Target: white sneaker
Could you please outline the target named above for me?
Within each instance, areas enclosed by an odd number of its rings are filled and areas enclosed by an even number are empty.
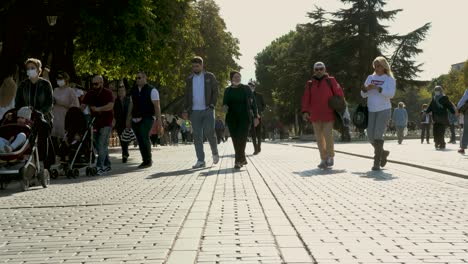
[[[194,169],[202,168],[206,166],[205,162],[200,161],[196,161],[198,162],[193,166],[191,167]]]
[[[219,155],[213,155],[213,164],[217,164],[218,163],[220,158],[219,159]]]
[[[332,167],[334,164],[334,159],[331,157],[329,157],[326,161],[327,168],[328,167]]]

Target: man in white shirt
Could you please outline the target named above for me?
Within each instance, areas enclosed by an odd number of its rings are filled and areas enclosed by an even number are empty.
[[[203,148],[203,138],[206,137],[208,139],[211,149],[213,157],[213,163],[216,164],[219,162],[219,158],[217,146],[217,141],[215,133],[215,107],[217,102],[218,92],[218,85],[214,74],[204,71],[203,66],[203,59],[200,57],[196,57],[192,59],[192,70],[193,72],[186,81],[184,109],[189,112],[192,125],[193,137],[197,158],[197,163],[191,168],[202,168],[206,166],[205,160],[205,156]]]
[[[154,122],[158,122],[158,127],[162,127],[161,120],[162,120],[161,115],[159,93],[156,88],[148,84],[145,72],[141,71],[137,74],[136,79],[137,86],[131,93],[131,100],[128,112],[129,112],[129,116],[127,120],[127,126],[128,128],[132,127],[136,136],[143,162],[139,166],[139,168],[146,168],[152,166],[152,159],[150,135],[149,134]]]

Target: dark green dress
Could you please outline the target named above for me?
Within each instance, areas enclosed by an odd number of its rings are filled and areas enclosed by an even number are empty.
[[[242,84],[238,87],[231,87],[226,88],[224,95],[223,104],[228,106],[228,111],[226,115],[226,123],[229,129],[230,135],[233,137],[247,137],[249,129],[250,123],[252,120],[253,113],[257,113],[256,103],[252,92],[248,86]]]

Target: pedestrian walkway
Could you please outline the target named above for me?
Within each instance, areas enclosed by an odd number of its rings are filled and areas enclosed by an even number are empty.
[[[114,166],[112,175],[100,177],[55,180],[48,189],[35,188],[27,192],[17,192],[17,184],[11,184],[6,191],[0,191],[0,263],[283,263],[411,263],[468,263],[468,180],[392,163],[382,172],[370,172],[370,161],[359,157],[341,154],[336,155],[335,169],[322,171],[315,167],[319,163],[318,150],[277,144],[264,144],[261,155],[249,157],[247,166],[238,171],[233,170],[233,150],[230,143],[220,145],[221,162],[213,167],[211,160],[207,160],[208,168],[201,170],[190,169],[195,160],[193,146],[161,147],[154,151],[154,167],[143,170],[135,169],[140,160],[136,149],[131,151],[131,158],[126,166],[119,164],[117,152],[111,154]]]
[[[445,150],[435,150],[434,145],[425,143],[422,145],[419,139],[410,139],[404,140],[401,145],[397,143],[397,140],[391,140],[385,141],[384,148],[392,151],[388,161],[406,164],[410,164],[435,170],[435,171],[451,173],[458,176],[468,178],[468,155],[462,155],[457,152],[459,148],[459,144],[447,144]],[[360,141],[362,142],[344,143],[337,143],[334,148],[339,152],[346,153],[373,158],[373,148],[368,142]],[[316,147],[316,143],[302,142],[291,143],[296,146],[303,146],[312,148]]]

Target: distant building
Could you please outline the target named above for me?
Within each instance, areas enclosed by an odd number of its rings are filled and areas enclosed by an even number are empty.
[[[460,62],[462,63],[459,63],[451,65],[451,70],[455,70],[459,71],[463,69],[465,62]]]

